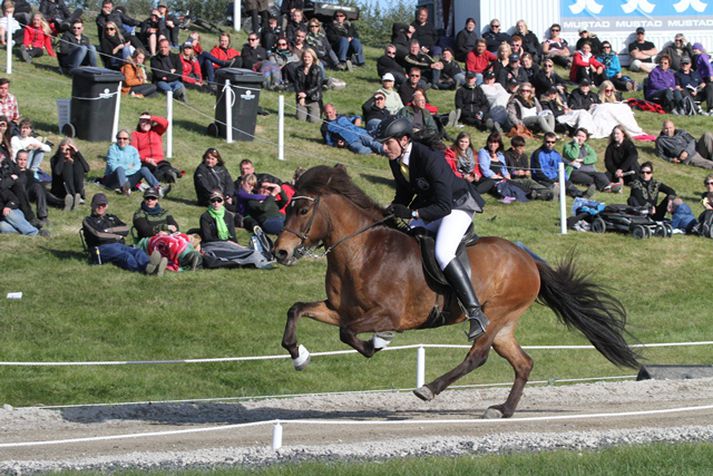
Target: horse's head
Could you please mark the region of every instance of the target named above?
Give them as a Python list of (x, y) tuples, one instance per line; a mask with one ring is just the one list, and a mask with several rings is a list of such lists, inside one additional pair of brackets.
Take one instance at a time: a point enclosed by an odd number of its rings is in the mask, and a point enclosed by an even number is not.
[(277, 259), (281, 264), (290, 265), (306, 253), (308, 248), (319, 246), (325, 237), (328, 228), (320, 212), (321, 197), (317, 196), (302, 195), (298, 192), (292, 198), (287, 210), (285, 225), (274, 246), (274, 253)]

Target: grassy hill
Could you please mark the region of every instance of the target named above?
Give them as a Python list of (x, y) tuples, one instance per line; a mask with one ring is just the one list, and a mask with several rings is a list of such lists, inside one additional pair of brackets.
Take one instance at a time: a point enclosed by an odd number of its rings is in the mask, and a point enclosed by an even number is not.
[[(82, 218), (90, 212), (87, 207), (67, 213), (51, 210), (50, 239), (0, 235), (0, 361), (75, 361), (165, 359), (283, 354), (280, 344), (286, 311), (294, 301), (322, 300), (325, 260), (303, 260), (294, 267), (262, 271), (249, 269), (170, 274), (161, 279), (126, 272), (111, 266), (88, 266), (77, 234)], [(580, 263), (623, 300), (630, 314), (629, 329), (643, 342), (709, 341), (711, 335), (709, 273), (711, 241), (693, 237), (637, 241), (625, 235), (576, 233), (559, 235), (557, 202), (504, 205), (489, 197), (485, 213), (477, 217), (476, 226), (480, 235), (495, 235), (524, 242), (544, 258), (555, 261), (574, 247)], [(294, 373), (290, 361), (180, 365), (105, 367), (0, 367), (0, 402), (20, 405), (220, 397), (414, 386), (415, 351), (383, 353), (368, 361), (355, 355), (317, 358), (306, 372)], [(260, 104), (272, 114), (259, 117), (255, 141), (227, 144), (205, 134), (205, 127), (212, 121), (215, 96), (189, 91), (189, 105), (174, 104), (174, 163), (188, 172), (162, 204), (172, 212), (184, 230), (196, 226), (203, 209), (194, 205), (195, 196), (191, 176), (206, 148), (217, 146), (235, 178), (240, 160), (252, 158), (258, 171), (267, 171), (287, 179), (297, 167), (345, 163), (356, 182), (381, 203), (389, 203), (393, 193), (385, 157), (363, 157), (322, 145), (318, 125), (299, 123), (294, 119), (294, 96), (286, 94), (286, 161), (277, 161), (277, 94), (262, 90)], [(45, 57), (31, 65), (14, 62), (11, 89), (18, 98), (22, 114), (33, 119), (39, 133), (59, 142), (55, 99), (71, 97), (71, 80), (56, 73), (55, 60)], [(531, 379), (604, 376), (623, 373), (593, 351), (532, 351), (536, 366)], [(340, 113), (358, 113), (362, 102), (379, 86), (374, 65), (380, 51), (367, 48), (368, 66), (351, 73), (329, 73), (348, 82), (346, 90), (325, 92), (325, 102), (333, 102)], [(536, 305), (523, 319), (519, 334), (522, 344), (584, 343), (583, 338), (559, 325), (550, 310)], [(655, 157), (652, 143), (639, 144), (641, 160), (654, 160), (658, 176), (688, 200), (696, 214), (701, 210), (697, 200), (705, 170), (671, 165)], [(337, 329), (304, 320), (299, 327), (300, 340), (313, 351), (343, 349)], [(655, 363), (713, 363), (707, 347), (646, 350), (645, 356)], [(122, 98), (121, 127), (133, 129), (142, 110), (165, 115), (165, 98), (152, 99)], [(400, 334), (394, 343), (466, 343), (460, 327)], [(513, 371), (501, 359), (495, 358), (459, 383), (508, 382)], [(428, 380), (455, 366), (464, 351), (428, 350)], [(78, 142), (80, 149), (91, 164), (90, 180), (102, 176), (107, 143)], [(127, 198), (109, 192), (110, 210), (128, 222), (140, 203), (139, 193)], [(675, 118), (677, 124), (697, 136), (710, 128), (712, 118)], [(637, 112), (637, 119), (647, 132), (657, 134), (663, 116)], [(452, 107), (453, 92), (430, 91), (430, 100), (446, 112)], [(624, 202), (627, 195), (598, 195), (594, 197), (611, 203)], [(25, 294), (21, 301), (4, 300), (5, 293), (19, 290)], [(469, 128), (476, 144), (483, 145), (486, 135)], [(594, 148), (602, 155), (607, 143), (593, 140)], [(87, 187), (88, 196), (103, 189), (92, 184)], [(204, 46), (212, 45), (215, 38), (204, 35)], [(240, 46), (246, 37), (243, 33), (233, 44)]]

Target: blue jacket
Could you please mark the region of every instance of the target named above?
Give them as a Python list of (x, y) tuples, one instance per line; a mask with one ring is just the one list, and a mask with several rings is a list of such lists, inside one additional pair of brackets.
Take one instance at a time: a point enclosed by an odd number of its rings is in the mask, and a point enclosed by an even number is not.
[(115, 171), (118, 167), (123, 167), (127, 176), (131, 176), (139, 171), (142, 165), (140, 159), (139, 154), (137, 149), (130, 145), (126, 145), (122, 150), (117, 143), (113, 143), (109, 148), (107, 154), (107, 162), (105, 171), (105, 175), (109, 175)]
[(336, 140), (340, 137), (348, 144), (361, 141), (360, 137), (369, 134), (366, 130), (355, 125), (353, 123), (349, 117), (341, 115), (333, 121), (326, 122), (326, 132), (324, 135), (324, 139), (327, 145), (336, 146)]
[(544, 146), (535, 150), (531, 156), (532, 178), (539, 182), (552, 182), (558, 180), (558, 171), (559, 163), (562, 162), (562, 156), (554, 149), (547, 151)]
[(692, 223), (696, 222), (696, 219), (688, 205), (684, 203), (681, 203), (672, 214), (672, 219), (671, 223), (674, 229), (679, 229), (687, 232), (689, 227), (692, 226)]
[(510, 177), (506, 164), (506, 161), (503, 153), (499, 152), (497, 154), (500, 164), (499, 170), (491, 170), (491, 160), (489, 151), (482, 147), (478, 152), (478, 162), (481, 172), (485, 177), (490, 178), (497, 174), (501, 175), (503, 177)]
[(621, 65), (619, 60), (618, 55), (612, 53), (608, 54), (603, 54), (599, 55), (596, 59), (600, 62), (605, 65), (606, 68), (604, 74), (607, 79), (613, 78), (622, 71)]

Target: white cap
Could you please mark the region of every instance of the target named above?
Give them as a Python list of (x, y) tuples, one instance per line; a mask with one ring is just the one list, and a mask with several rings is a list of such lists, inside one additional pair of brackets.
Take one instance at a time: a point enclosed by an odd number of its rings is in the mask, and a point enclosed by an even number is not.
[(383, 81), (395, 81), (395, 78), (392, 73), (387, 72), (387, 73), (384, 74), (381, 79)]

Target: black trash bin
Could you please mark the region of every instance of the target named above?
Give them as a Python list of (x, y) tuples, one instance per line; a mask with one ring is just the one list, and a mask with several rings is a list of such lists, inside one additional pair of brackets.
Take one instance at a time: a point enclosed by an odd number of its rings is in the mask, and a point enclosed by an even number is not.
[(80, 67), (72, 70), (71, 73), (73, 78), (70, 120), (70, 124), (64, 125), (63, 132), (68, 136), (90, 141), (108, 141), (112, 139), (112, 129), (116, 105), (118, 84), (125, 79), (120, 72), (100, 67)]
[(263, 82), (263, 76), (248, 69), (230, 68), (221, 68), (216, 71), (216, 81), (222, 85), (217, 96), (215, 115), (215, 122), (209, 126), (209, 132), (216, 136), (226, 138), (226, 115), (224, 83), (226, 79), (230, 81), (233, 94), (232, 109), (233, 139), (245, 141), (253, 140), (256, 124), (256, 120), (259, 104), (260, 89)]

